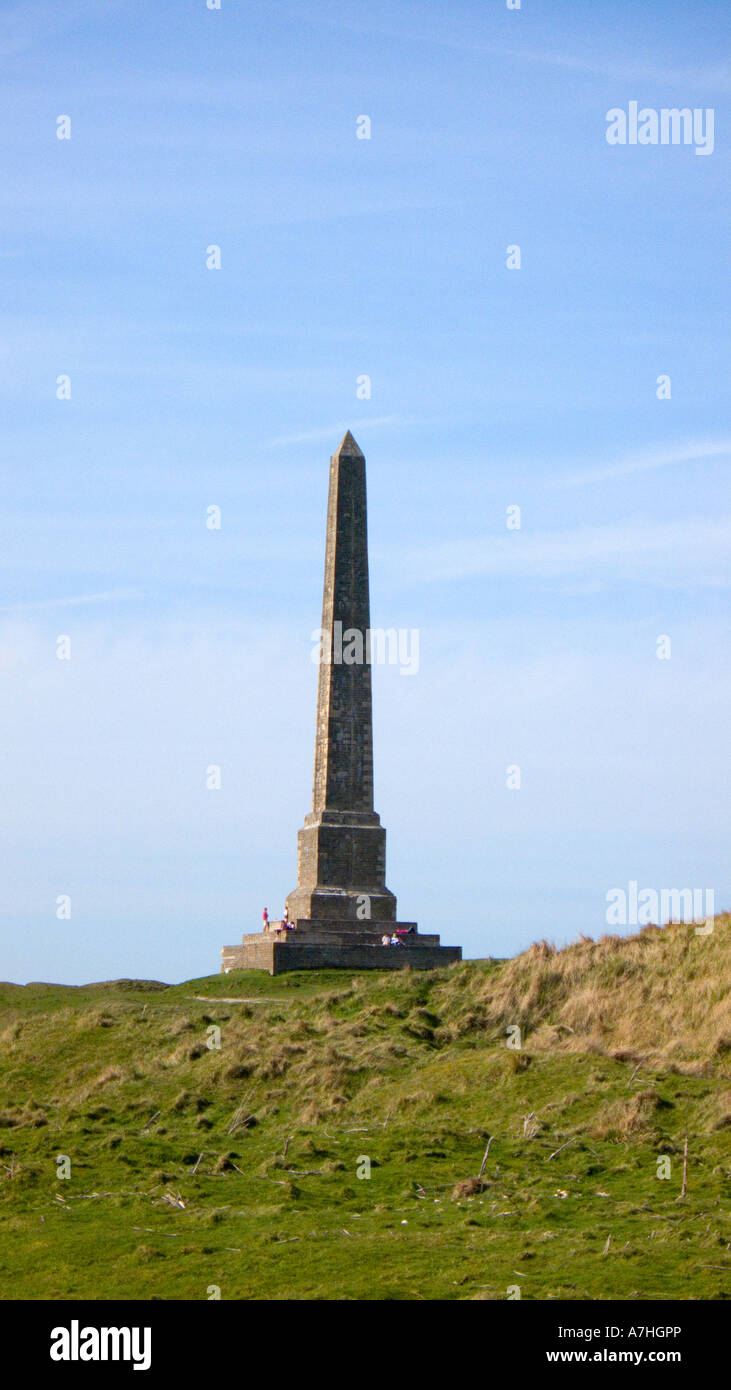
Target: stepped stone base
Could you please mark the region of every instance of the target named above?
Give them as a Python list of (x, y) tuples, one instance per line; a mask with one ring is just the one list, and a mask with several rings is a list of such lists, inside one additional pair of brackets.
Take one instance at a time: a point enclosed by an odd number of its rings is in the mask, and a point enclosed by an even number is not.
[(370, 922), (367, 930), (354, 930), (351, 922), (317, 922), (299, 919), (295, 930), (287, 930), (272, 922), (266, 932), (243, 935), (241, 946), (225, 946), (222, 950), (222, 974), (233, 970), (262, 969), (273, 975), (304, 969), (431, 969), (461, 961), (461, 948), (442, 946), (438, 935), (403, 934), (399, 945), (382, 946), (381, 937), (387, 930), (390, 935), (397, 927), (408, 929), (416, 924), (387, 922)]

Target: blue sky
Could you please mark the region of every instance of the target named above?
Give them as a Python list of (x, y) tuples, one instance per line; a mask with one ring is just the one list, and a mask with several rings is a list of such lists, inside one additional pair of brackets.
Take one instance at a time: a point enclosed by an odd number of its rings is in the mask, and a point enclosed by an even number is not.
[[(2, 677), (0, 978), (76, 981), (131, 975), (176, 980), (217, 970), (220, 948), (280, 909), (296, 878), (296, 833), (310, 804), (316, 673), (309, 654), (320, 611), (328, 457), (348, 427), (368, 457), (373, 625), (420, 629), (419, 674), (375, 670), (376, 806), (388, 831), (388, 880), (402, 915), (474, 956), (513, 954), (541, 936), (560, 942), (605, 931), (606, 893), (615, 887), (703, 887), (728, 907), (729, 540), (726, 221), (728, 68), (722, 61), (723, 8), (716, 4), (471, 3), (245, 3), (70, 3), (5, 5), (0, 16), (2, 166), (0, 673)], [(715, 111), (715, 150), (705, 158), (687, 146), (608, 146), (605, 113), (630, 103)], [(221, 765), (222, 789), (206, 790), (206, 767)], [(221, 506), (221, 531), (206, 529), (207, 506)], [(206, 269), (206, 247), (221, 246), (221, 270)], [(56, 659), (58, 635), (71, 636), (71, 661)], [(520, 765), (521, 790), (507, 790), (505, 768)], [(57, 140), (57, 116), (71, 117), (71, 140)], [(371, 400), (355, 397), (360, 374), (372, 378)], [(656, 657), (658, 635), (672, 638), (671, 660)], [(71, 377), (71, 400), (56, 399), (58, 376)], [(521, 507), (521, 530), (506, 529), (509, 505)], [(521, 269), (506, 269), (509, 245), (521, 246)], [(60, 894), (71, 896), (71, 920), (55, 916)], [(356, 139), (356, 119), (371, 118), (371, 140)], [(662, 374), (671, 377), (671, 399), (656, 396)]]

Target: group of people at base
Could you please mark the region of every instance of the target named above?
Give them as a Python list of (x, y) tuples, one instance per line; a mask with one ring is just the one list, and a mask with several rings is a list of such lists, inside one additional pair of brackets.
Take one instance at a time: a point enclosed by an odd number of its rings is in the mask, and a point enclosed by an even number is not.
[[(280, 931), (281, 929), (295, 931), (295, 924), (289, 920), (289, 916), (288, 907), (285, 905), (282, 918), (279, 923), (273, 923)], [(264, 908), (262, 915), (263, 931), (266, 932), (270, 924), (268, 909)]]
[[(381, 940), (381, 946), (393, 946), (402, 944), (402, 936), (414, 934), (416, 929), (412, 926), (407, 928), (394, 929), (393, 934), (383, 933)], [(288, 907), (285, 905), (281, 922), (272, 924), (280, 930), (295, 931), (295, 924), (289, 920)], [(265, 906), (262, 915), (263, 932), (267, 931), (270, 925), (270, 920), (267, 908)]]
[(395, 929), (393, 934), (384, 933), (381, 939), (381, 946), (390, 946), (402, 944), (402, 936), (415, 934), (415, 929), (413, 926), (408, 928)]

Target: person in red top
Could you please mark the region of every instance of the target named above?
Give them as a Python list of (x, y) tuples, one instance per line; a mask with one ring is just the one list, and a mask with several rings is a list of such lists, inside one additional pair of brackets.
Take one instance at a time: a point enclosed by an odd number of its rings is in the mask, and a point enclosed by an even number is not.
[(263, 929), (266, 930), (269, 922), (269, 917), (268, 910), (265, 906), (262, 916), (263, 924)]

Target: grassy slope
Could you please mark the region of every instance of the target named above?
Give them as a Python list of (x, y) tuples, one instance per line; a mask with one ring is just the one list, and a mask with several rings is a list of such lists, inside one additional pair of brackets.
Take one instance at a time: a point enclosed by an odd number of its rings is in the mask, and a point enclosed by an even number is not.
[[(543, 944), (510, 962), (474, 962), (431, 973), (303, 973), (272, 979), (255, 971), (168, 986), (125, 981), (78, 988), (0, 985), (0, 1290), (4, 1298), (205, 1298), (216, 1284), (223, 1298), (502, 1298), (517, 1284), (523, 1298), (723, 1298), (731, 1263), (722, 1203), (727, 1177), (729, 1097), (723, 1077), (730, 1044), (728, 916), (705, 938), (683, 924), (554, 951)], [(478, 1172), (488, 1134), (493, 1136), (481, 1193), (455, 1196), (455, 1184)], [(679, 1201), (684, 1135), (689, 1137), (688, 1195)], [(516, 1023), (524, 1030), (521, 1051), (506, 1048), (505, 1029)], [(56, 1155), (70, 1155), (71, 1180), (56, 1179)], [(221, 1050), (206, 1047), (206, 1028), (221, 1026)], [(659, 1154), (672, 1160), (669, 1181), (656, 1177)], [(370, 1181), (356, 1176), (361, 1154), (372, 1160)]]

